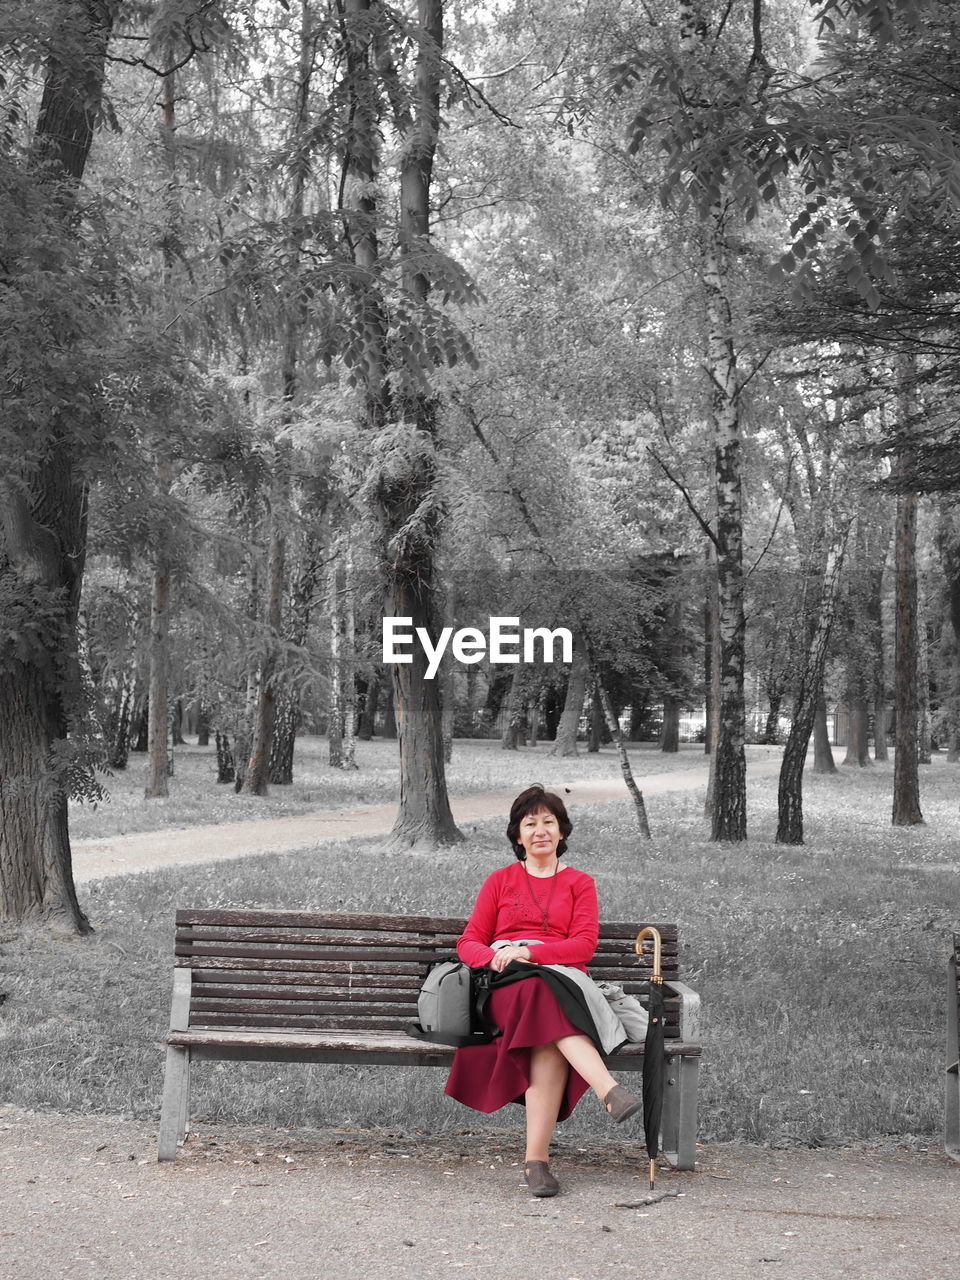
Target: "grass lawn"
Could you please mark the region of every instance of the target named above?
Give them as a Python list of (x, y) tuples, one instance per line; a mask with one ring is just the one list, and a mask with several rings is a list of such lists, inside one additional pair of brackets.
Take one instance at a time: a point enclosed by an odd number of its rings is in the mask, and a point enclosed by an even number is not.
[[(925, 827), (890, 827), (891, 766), (805, 779), (808, 844), (798, 848), (774, 846), (776, 778), (750, 783), (750, 842), (718, 846), (705, 840), (701, 791), (653, 797), (651, 842), (639, 842), (627, 803), (592, 807), (573, 833), (569, 861), (596, 876), (606, 918), (680, 920), (685, 977), (703, 996), (705, 1018), (700, 1131), (703, 1140), (741, 1139), (769, 1144), (905, 1143), (936, 1146), (942, 1127), (945, 960), (960, 917), (960, 834), (956, 768), (939, 760), (922, 772)], [(173, 909), (188, 904), (465, 913), (483, 875), (510, 856), (497, 822), (481, 825), (470, 842), (438, 857), (385, 852), (372, 842), (356, 841), (226, 863), (104, 880), (87, 887), (83, 900), (97, 931), (91, 939), (56, 941), (29, 931), (3, 939), (0, 953), (0, 1098), (29, 1107), (157, 1117), (161, 1090), (163, 1033), (169, 1013)], [(400, 1069), (199, 1063), (194, 1075), (194, 1115), (199, 1121), (238, 1120), (284, 1126), (353, 1124), (412, 1129), (518, 1127), (522, 1114), (513, 1107), (486, 1119), (443, 1098), (441, 1072)], [(571, 1137), (618, 1135), (588, 1098), (561, 1131)]]
[[(231, 785), (217, 785), (215, 750), (191, 745), (175, 748), (175, 771), (169, 782), (169, 798), (144, 800), (146, 757), (131, 753), (127, 769), (101, 778), (109, 797), (99, 805), (71, 804), (70, 833), (73, 839), (105, 837), (157, 829), (276, 817), (358, 805), (396, 802), (399, 792), (398, 750), (396, 740), (377, 739), (357, 744), (358, 770), (348, 772), (328, 766), (326, 739), (303, 736), (297, 740), (293, 783), (290, 787), (272, 786), (268, 797), (238, 796)], [(559, 760), (549, 755), (550, 743), (511, 752), (501, 750), (499, 740), (457, 739), (447, 774), (449, 792), (454, 796), (522, 785), (527, 780), (550, 785), (570, 780), (620, 777), (616, 749), (610, 746), (588, 755), (582, 743), (580, 757)], [(653, 743), (631, 744), (629, 752), (635, 773), (647, 776), (680, 769), (706, 767), (702, 745), (685, 744), (678, 754), (664, 754)]]

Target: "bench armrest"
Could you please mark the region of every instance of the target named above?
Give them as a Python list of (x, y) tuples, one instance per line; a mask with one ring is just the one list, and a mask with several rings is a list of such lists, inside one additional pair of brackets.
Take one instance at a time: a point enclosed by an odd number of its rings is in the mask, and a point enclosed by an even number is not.
[(173, 989), (169, 1027), (171, 1031), (187, 1030), (189, 1024), (190, 1005), (192, 992), (192, 970), (188, 967), (176, 967), (173, 973)]
[(685, 1043), (699, 1043), (701, 1031), (700, 1024), (700, 1010), (701, 1000), (699, 994), (684, 983), (665, 979), (663, 985), (665, 990), (680, 999), (679, 1018), (679, 1038)]

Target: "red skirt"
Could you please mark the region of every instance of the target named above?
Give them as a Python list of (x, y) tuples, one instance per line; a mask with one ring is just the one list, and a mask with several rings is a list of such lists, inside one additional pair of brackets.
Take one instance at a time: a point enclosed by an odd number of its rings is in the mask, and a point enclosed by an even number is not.
[[(486, 1010), (502, 1033), (490, 1043), (457, 1049), (444, 1092), (465, 1105), (482, 1112), (490, 1113), (511, 1102), (523, 1104), (525, 1092), (530, 1082), (530, 1050), (533, 1046), (550, 1043), (563, 1036), (584, 1034), (566, 1017), (546, 982), (532, 977), (492, 990)], [(557, 1120), (565, 1120), (589, 1086), (577, 1072), (568, 1067), (567, 1081)]]

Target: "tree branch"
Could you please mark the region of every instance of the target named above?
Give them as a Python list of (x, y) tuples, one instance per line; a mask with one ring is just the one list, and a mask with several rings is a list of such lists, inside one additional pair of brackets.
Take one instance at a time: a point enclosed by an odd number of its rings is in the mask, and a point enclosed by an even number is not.
[(788, 463), (787, 473), (782, 492), (776, 516), (768, 539), (764, 547), (751, 567), (745, 574), (745, 579), (749, 577), (759, 565), (769, 549), (776, 534), (790, 487), (795, 456), (791, 451)]
[(715, 547), (719, 546), (717, 537), (707, 521), (702, 516), (693, 501), (686, 487), (679, 478), (674, 475), (652, 447), (648, 444), (647, 451), (654, 460), (660, 467), (669, 480), (678, 488), (691, 512), (703, 531)]

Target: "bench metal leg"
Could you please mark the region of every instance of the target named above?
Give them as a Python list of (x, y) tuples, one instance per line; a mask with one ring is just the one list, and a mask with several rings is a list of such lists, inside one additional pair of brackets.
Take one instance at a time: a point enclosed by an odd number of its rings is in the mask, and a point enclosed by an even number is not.
[(167, 1046), (164, 1085), (159, 1134), (158, 1161), (175, 1159), (178, 1145), (184, 1140), (189, 1122), (190, 1055), (188, 1047)]
[(960, 1162), (960, 1031), (957, 1026), (960, 1021), (960, 993), (958, 987), (957, 958), (955, 954), (948, 962), (947, 1049), (946, 1058), (944, 1142), (946, 1153), (953, 1159)]
[(667, 1061), (662, 1122), (662, 1140), (663, 1154), (670, 1164), (680, 1170), (693, 1170), (695, 1166), (698, 1104), (697, 1098), (699, 1061), (698, 1057), (676, 1057)]

